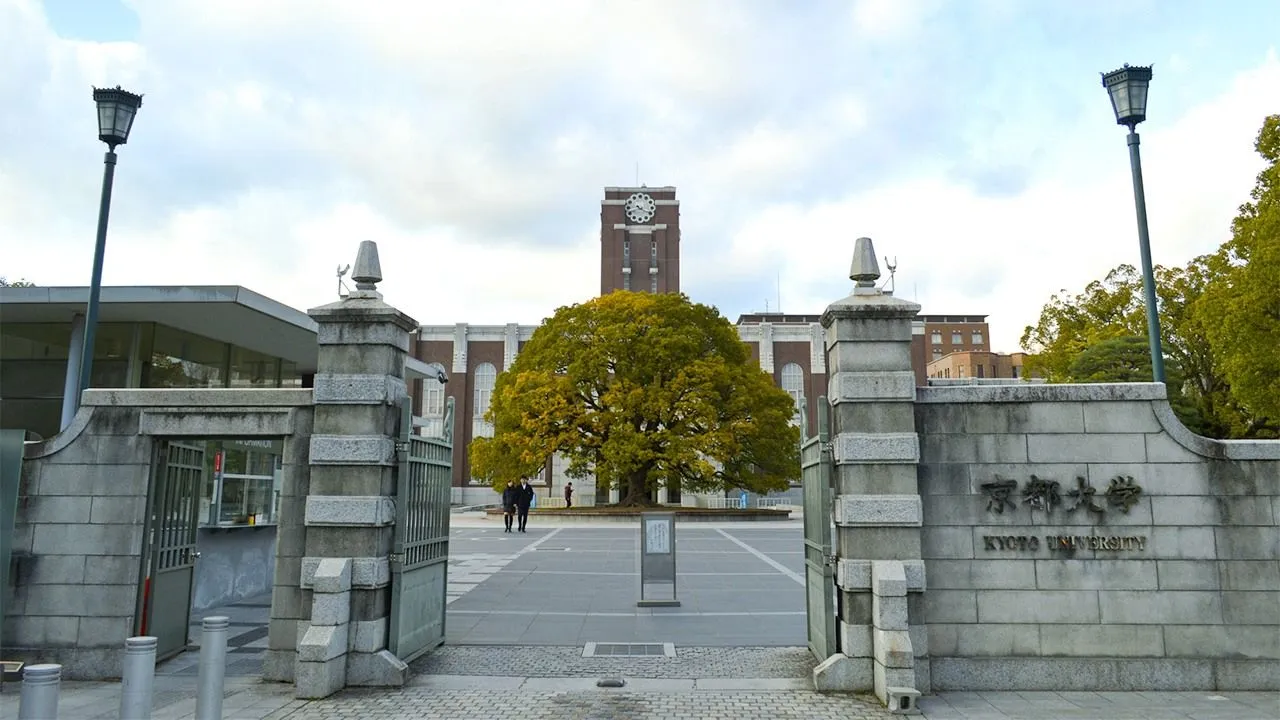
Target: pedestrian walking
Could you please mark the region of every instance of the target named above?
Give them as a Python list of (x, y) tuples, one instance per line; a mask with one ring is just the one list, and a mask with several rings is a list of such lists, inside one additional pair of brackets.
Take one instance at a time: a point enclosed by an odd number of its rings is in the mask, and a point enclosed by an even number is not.
[(572, 504), (573, 487), (572, 482), (568, 482), (564, 489), (564, 496), (566, 509), (571, 508)]
[(520, 487), (516, 489), (516, 507), (518, 515), (518, 530), (522, 533), (526, 532), (526, 528), (529, 510), (534, 498), (534, 490), (529, 484), (527, 479), (524, 479)]
[(505, 530), (506, 534), (512, 532), (513, 524), (513, 520), (520, 495), (520, 489), (515, 486), (512, 482), (508, 481), (507, 485), (502, 494), (502, 503), (504, 515)]

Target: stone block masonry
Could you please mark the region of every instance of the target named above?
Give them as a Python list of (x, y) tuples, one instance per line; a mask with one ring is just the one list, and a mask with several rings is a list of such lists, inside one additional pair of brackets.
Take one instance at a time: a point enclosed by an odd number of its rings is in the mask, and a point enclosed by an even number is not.
[(919, 478), (923, 517), (922, 552), (929, 587), (919, 605), (927, 630), (933, 690), (1280, 690), (1280, 529), (1275, 511), (1280, 503), (1280, 441), (1215, 441), (1192, 435), (1171, 414), (1162, 384), (1121, 385), (1024, 385), (918, 388), (915, 409), (921, 447)]
[[(272, 649), (281, 651), (273, 662), (283, 667), (289, 642), (296, 642), (296, 693), (299, 698), (323, 698), (349, 685), (400, 686), (407, 680), (407, 666), (387, 650), (391, 585), (387, 562), (393, 546), (395, 526), (396, 451), (402, 404), (408, 397), (403, 371), (410, 333), (418, 324), (383, 301), (371, 285), (338, 302), (308, 311), (319, 326), (319, 359), (313, 432), (309, 445), (310, 483), (303, 505), (302, 527), (282, 528), (281, 532), (301, 530), (302, 543), (291, 581), (297, 584), (300, 599), (295, 609), (287, 592), (274, 602), (284, 615), (301, 619), (292, 633), (286, 625), (272, 629)], [(369, 374), (369, 368), (388, 368), (384, 375)]]
[(911, 323), (921, 306), (886, 295), (873, 286), (879, 274), (870, 239), (858, 239), (850, 275), (856, 284), (849, 296), (830, 305), (822, 317), (830, 368), (829, 400), (833, 408), (832, 454), (835, 465), (833, 519), (836, 528), (837, 584), (841, 599), (837, 625), (842, 652), (824, 660), (814, 672), (815, 687), (821, 691), (873, 691), (883, 704), (913, 697), (930, 687), (926, 633), (918, 632), (914, 643), (911, 630), (921, 619), (908, 600), (908, 592), (925, 589), (927, 572), (921, 560), (922, 500), (918, 490), (916, 466), (921, 450), (912, 412), (916, 393), (910, 359)]
[(50, 439), (26, 445), (15, 528), (15, 577), (0, 592), (12, 592), (13, 602), (5, 605), (4, 629), (6, 659), (62, 664), (65, 680), (95, 680), (120, 677), (123, 642), (141, 627), (143, 549), (148, 540), (146, 523), (154, 453), (160, 438), (194, 434), (203, 438), (233, 430), (235, 435), (294, 431), (310, 412), (310, 390), (155, 390), (86, 390), (81, 407), (67, 429)]

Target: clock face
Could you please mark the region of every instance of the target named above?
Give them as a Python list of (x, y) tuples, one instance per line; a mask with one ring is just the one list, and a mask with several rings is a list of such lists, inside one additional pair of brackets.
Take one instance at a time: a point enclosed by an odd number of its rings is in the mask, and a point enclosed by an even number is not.
[(628, 198), (625, 203), (625, 209), (628, 219), (635, 223), (645, 223), (652, 219), (654, 215), (656, 207), (656, 202), (647, 193), (635, 193)]

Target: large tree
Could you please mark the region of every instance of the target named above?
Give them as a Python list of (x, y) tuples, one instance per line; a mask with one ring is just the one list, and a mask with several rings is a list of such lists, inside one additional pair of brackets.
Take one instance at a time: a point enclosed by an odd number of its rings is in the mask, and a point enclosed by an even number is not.
[(561, 309), (537, 330), (510, 367), (498, 377), (487, 419), (494, 424), (494, 438), (477, 438), (471, 445), (472, 474), (499, 487), (509, 481), (536, 475), (555, 452), (569, 458), (568, 476), (594, 476), (597, 485), (620, 489), (622, 504), (646, 504), (651, 491), (664, 486), (695, 492), (737, 487), (759, 492), (782, 489), (799, 474), (799, 429), (790, 423), (795, 411), (793, 400), (762, 371), (730, 322), (713, 307), (693, 303), (684, 295), (618, 292)]
[[(1280, 152), (1280, 115), (1268, 118), (1255, 145), (1269, 164), (1259, 177), (1251, 202), (1244, 205), (1232, 227), (1234, 237), (1214, 254), (1194, 258), (1184, 267), (1154, 268), (1170, 401), (1178, 415), (1194, 432), (1214, 437), (1273, 437), (1280, 428), (1280, 327), (1280, 174), (1275, 165)], [(1133, 375), (1120, 372), (1117, 364), (1135, 353), (1136, 345), (1129, 337), (1147, 337), (1141, 275), (1131, 265), (1121, 265), (1077, 295), (1055, 294), (1044, 307), (1036, 325), (1025, 328), (1021, 346), (1035, 355), (1028, 360), (1028, 370), (1039, 372), (1051, 382), (1121, 381)], [(1150, 358), (1143, 363), (1149, 378)]]
[(1267, 164), (1258, 176), (1249, 202), (1242, 205), (1232, 225), (1232, 238), (1208, 262), (1222, 279), (1209, 288), (1197, 310), (1202, 317), (1213, 355), (1240, 406), (1252, 417), (1252, 427), (1280, 425), (1280, 114), (1266, 118), (1255, 142), (1255, 148)]

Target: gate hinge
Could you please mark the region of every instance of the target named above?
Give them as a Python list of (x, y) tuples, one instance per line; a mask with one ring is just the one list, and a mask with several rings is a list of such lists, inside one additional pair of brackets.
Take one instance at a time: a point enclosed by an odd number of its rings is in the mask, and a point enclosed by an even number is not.
[(408, 452), (410, 447), (409, 441), (396, 441), (394, 444), (394, 448), (396, 452)]
[(403, 553), (394, 553), (389, 553), (388, 558), (389, 563), (396, 564), (403, 563), (404, 557)]

